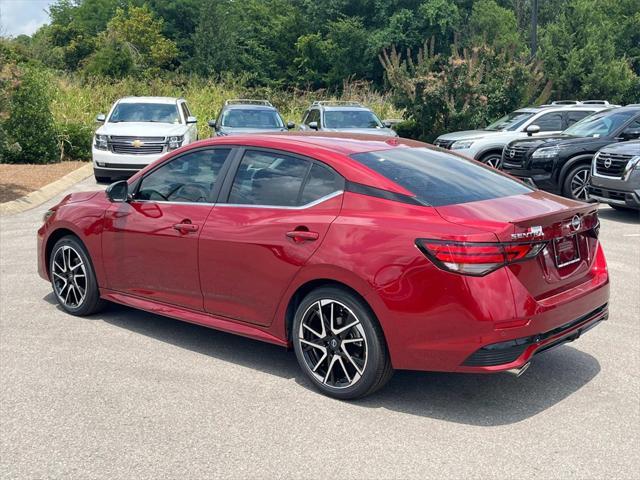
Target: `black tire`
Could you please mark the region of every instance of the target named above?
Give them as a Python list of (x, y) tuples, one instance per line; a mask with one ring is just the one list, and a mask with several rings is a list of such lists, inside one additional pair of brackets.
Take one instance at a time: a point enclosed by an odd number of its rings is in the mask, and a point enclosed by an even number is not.
[[(357, 297), (346, 290), (336, 287), (322, 287), (311, 292), (303, 300), (296, 311), (293, 323), (292, 339), (296, 356), (301, 368), (307, 377), (319, 391), (328, 396), (344, 400), (360, 398), (370, 394), (382, 387), (392, 376), (393, 370), (382, 330), (371, 309)], [(317, 311), (323, 307), (323, 317), (326, 323), (330, 322), (332, 307), (335, 313), (333, 326), (319, 331), (320, 317)], [(310, 335), (315, 347), (302, 342), (300, 331), (305, 335)], [(302, 326), (303, 320), (308, 328), (313, 320), (315, 333), (310, 333), (309, 329)], [(350, 325), (354, 326), (341, 333), (333, 334)], [(315, 374), (312, 368), (312, 364), (320, 365)], [(349, 382), (340, 382), (340, 375)], [(319, 338), (323, 333), (328, 333), (324, 339)], [(321, 301), (325, 302), (322, 307), (317, 306)], [(333, 357), (339, 357), (334, 364)], [(326, 355), (326, 360), (322, 362), (323, 355)], [(337, 343), (331, 346), (334, 339)], [(320, 348), (326, 349), (324, 354)], [(343, 327), (341, 322), (348, 324)], [(357, 368), (359, 362), (361, 369)]]
[[(562, 194), (566, 197), (575, 200), (586, 202), (591, 201), (588, 195), (588, 187), (590, 176), (590, 165), (586, 164), (580, 164), (570, 170), (565, 177), (562, 186)], [(586, 177), (586, 182), (584, 185), (584, 189), (580, 188), (578, 196), (575, 195), (576, 189), (579, 182), (581, 185)]]
[(94, 175), (95, 179), (97, 183), (112, 183), (111, 180), (113, 180), (109, 177), (101, 176)]
[[(57, 241), (52, 249), (49, 261), (49, 269), (54, 296), (63, 310), (73, 315), (80, 316), (86, 316), (97, 312), (104, 307), (105, 303), (100, 297), (94, 269), (90, 258), (84, 246), (75, 236), (69, 235)], [(82, 264), (78, 263), (78, 259), (82, 260)], [(81, 294), (84, 286), (84, 295)], [(79, 277), (83, 274), (84, 278)]]
[(487, 165), (497, 169), (499, 168), (501, 160), (501, 153), (495, 152), (491, 152), (487, 154), (486, 154), (481, 157), (479, 161)]

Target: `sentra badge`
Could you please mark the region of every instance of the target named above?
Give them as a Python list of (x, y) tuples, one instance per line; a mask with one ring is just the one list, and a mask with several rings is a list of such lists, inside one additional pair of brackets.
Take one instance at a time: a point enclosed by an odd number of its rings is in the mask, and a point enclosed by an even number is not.
[(515, 240), (529, 238), (535, 238), (543, 236), (543, 230), (542, 226), (533, 226), (529, 227), (527, 231), (513, 234), (512, 233), (511, 238)]

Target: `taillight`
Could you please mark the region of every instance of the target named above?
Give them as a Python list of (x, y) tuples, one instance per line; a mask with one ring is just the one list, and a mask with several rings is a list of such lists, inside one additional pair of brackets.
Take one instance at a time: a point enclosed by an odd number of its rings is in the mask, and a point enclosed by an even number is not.
[(467, 275), (482, 276), (509, 264), (533, 258), (539, 254), (546, 245), (546, 242), (528, 243), (481, 243), (448, 241), (425, 239), (416, 239), (416, 245), (435, 265), (444, 270)]

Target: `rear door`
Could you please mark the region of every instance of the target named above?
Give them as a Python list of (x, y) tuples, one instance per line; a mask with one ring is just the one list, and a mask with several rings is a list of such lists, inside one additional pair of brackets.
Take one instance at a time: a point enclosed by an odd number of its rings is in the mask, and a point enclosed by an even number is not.
[(247, 149), (236, 161), (235, 174), (228, 176), (221, 198), (229, 198), (226, 203), (220, 202), (213, 209), (206, 222), (200, 238), (200, 274), (205, 310), (212, 314), (260, 325), (270, 324), (280, 299), (293, 277), (320, 245), (329, 227), (340, 211), (344, 181), (336, 172), (320, 162), (272, 150)]
[(151, 171), (142, 178), (129, 203), (112, 203), (105, 215), (105, 230), (102, 235), (104, 264), (110, 289), (136, 296), (147, 298), (199, 310), (204, 309), (198, 272), (198, 239), (212, 207), (218, 181), (224, 174), (225, 162), (231, 150), (227, 148), (206, 148), (189, 152), (179, 156)]

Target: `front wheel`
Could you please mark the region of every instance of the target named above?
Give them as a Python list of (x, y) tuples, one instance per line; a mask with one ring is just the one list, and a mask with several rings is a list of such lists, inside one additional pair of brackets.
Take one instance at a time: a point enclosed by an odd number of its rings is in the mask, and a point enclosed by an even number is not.
[(501, 153), (497, 153), (493, 152), (495, 153), (490, 153), (484, 156), (480, 159), (481, 162), (491, 167), (498, 169), (501, 161)]
[(297, 359), (304, 373), (321, 392), (329, 396), (340, 399), (353, 399), (362, 397), (372, 393), (383, 386), (392, 377), (393, 371), (381, 328), (372, 312), (359, 298), (345, 290), (333, 287), (324, 287), (313, 291), (303, 300), (296, 312), (293, 324), (292, 339)]
[(91, 261), (85, 248), (75, 236), (65, 236), (56, 242), (51, 252), (49, 270), (54, 294), (60, 306), (68, 313), (79, 316), (89, 315), (96, 312), (102, 308), (104, 301), (100, 299), (99, 292), (94, 270)]
[(563, 184), (563, 196), (576, 200), (587, 202), (590, 200), (588, 192), (588, 187), (591, 175), (589, 165), (578, 165), (569, 172), (566, 177)]

